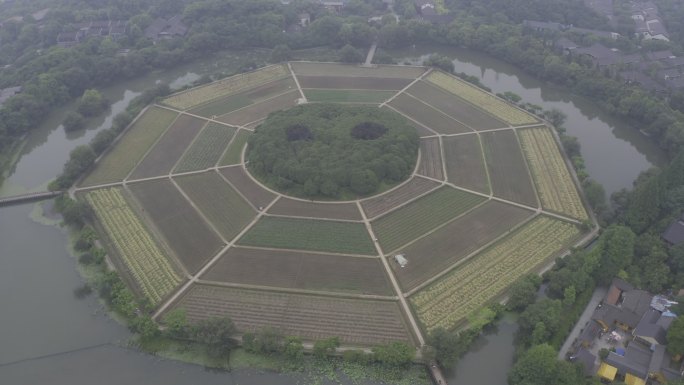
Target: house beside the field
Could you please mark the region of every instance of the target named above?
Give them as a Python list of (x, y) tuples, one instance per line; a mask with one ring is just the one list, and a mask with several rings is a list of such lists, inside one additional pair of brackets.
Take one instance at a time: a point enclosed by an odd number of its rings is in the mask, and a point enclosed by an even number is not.
[[(577, 349), (570, 358), (574, 362), (581, 364), (587, 373), (594, 373), (604, 381), (621, 381), (631, 385), (644, 385), (648, 382), (662, 384), (681, 379), (684, 368), (681, 361), (669, 355), (666, 348), (667, 340), (667, 331), (677, 316), (668, 309), (675, 303), (660, 295), (653, 295), (637, 288), (621, 279), (615, 278), (601, 303), (592, 315), (590, 323), (586, 326), (574, 345)], [(611, 349), (603, 361), (598, 359), (600, 349)]]
[(673, 245), (678, 245), (684, 242), (684, 213), (682, 216), (671, 224), (668, 227), (662, 235), (662, 237), (668, 244)]
[(612, 283), (607, 294), (604, 299), (601, 307), (594, 312), (592, 319), (599, 323), (605, 332), (617, 327), (625, 331), (631, 331), (635, 329), (644, 315), (649, 309), (654, 296), (643, 290), (636, 289), (630, 284), (620, 279), (616, 278)]
[(321, 5), (323, 5), (327, 10), (335, 12), (339, 12), (345, 6), (348, 1), (349, 0), (319, 0)]
[(167, 20), (160, 18), (156, 19), (153, 23), (144, 30), (144, 35), (148, 38), (156, 42), (156, 41), (164, 39), (170, 39), (176, 37), (184, 37), (189, 29), (182, 23), (180, 15), (177, 15)]
[(408, 264), (408, 261), (403, 254), (398, 254), (394, 256), (395, 261), (399, 264), (399, 266), (403, 268), (404, 267)]

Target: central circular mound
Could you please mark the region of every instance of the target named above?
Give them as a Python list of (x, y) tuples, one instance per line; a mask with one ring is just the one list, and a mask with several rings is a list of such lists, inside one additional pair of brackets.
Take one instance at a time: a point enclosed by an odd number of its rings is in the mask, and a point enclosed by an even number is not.
[(310, 199), (351, 199), (376, 193), (409, 178), (415, 165), (420, 140), (414, 128), (399, 114), (372, 106), (352, 106), (332, 104), (308, 104), (271, 114), (249, 139), (247, 151), (248, 169), (254, 176), (268, 186), (285, 194)]

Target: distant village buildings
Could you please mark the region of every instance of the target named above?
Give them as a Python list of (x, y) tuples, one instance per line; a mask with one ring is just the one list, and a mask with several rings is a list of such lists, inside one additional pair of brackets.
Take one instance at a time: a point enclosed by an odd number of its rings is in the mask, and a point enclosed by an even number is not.
[[(631, 54), (627, 54), (615, 48), (610, 48), (598, 42), (588, 46), (582, 46), (571, 40), (571, 35), (559, 36), (566, 32), (578, 33), (584, 35), (590, 35), (599, 38), (615, 40), (619, 38), (620, 34), (610, 31), (603, 31), (576, 27), (553, 22), (525, 20), (523, 26), (536, 33), (549, 33), (557, 38), (554, 45), (559, 52), (579, 58), (583, 57), (597, 68), (607, 71), (619, 77), (627, 84), (633, 84), (655, 93), (663, 93), (684, 88), (684, 58), (675, 56), (670, 50)], [(656, 40), (669, 41), (669, 35), (664, 26), (657, 7), (652, 1), (641, 1), (633, 0), (630, 4), (631, 17), (635, 23), (635, 35), (645, 40)], [(599, 14), (604, 16), (611, 22), (610, 26), (614, 26), (613, 0), (585, 0), (585, 4)]]
[(433, 0), (414, 0), (414, 7), (417, 13), (422, 20), (436, 24), (448, 24), (454, 20), (454, 16), (448, 13), (442, 13), (438, 12), (437, 6)]
[(0, 106), (1, 106), (11, 97), (21, 92), (23, 87), (19, 86), (14, 86), (16, 87), (10, 87), (2, 89), (0, 89)]
[(79, 23), (69, 27), (74, 27), (75, 31), (67, 31), (59, 33), (57, 37), (57, 44), (64, 48), (73, 46), (93, 36), (110, 37), (114, 40), (118, 39), (126, 33), (126, 22), (122, 20), (97, 20)]
[(182, 37), (186, 35), (189, 28), (182, 23), (180, 15), (177, 15), (167, 20), (162, 18), (156, 19), (153, 23), (144, 30), (144, 35), (154, 42), (165, 39), (171, 39), (175, 37)]
[(641, 2), (635, 1), (631, 3), (632, 17), (636, 25), (635, 34), (647, 40), (653, 39), (660, 40), (669, 41), (669, 34), (664, 26), (657, 7), (653, 2), (649, 1)]

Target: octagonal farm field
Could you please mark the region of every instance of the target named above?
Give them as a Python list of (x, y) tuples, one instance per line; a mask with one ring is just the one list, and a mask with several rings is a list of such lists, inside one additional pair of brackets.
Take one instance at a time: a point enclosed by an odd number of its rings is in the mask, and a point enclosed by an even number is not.
[[(397, 340), (422, 345), (427, 334), (438, 327), (453, 328), (463, 326), (470, 314), (505, 296), (507, 288), (518, 278), (540, 270), (570, 248), (583, 242), (585, 222), (592, 219), (553, 129), (538, 118), (450, 74), (420, 66), (388, 66), (364, 67), (334, 63), (293, 62), (270, 66), (176, 93), (145, 109), (76, 188), (77, 196), (93, 207), (95, 225), (117, 269), (135, 294), (155, 305), (154, 319), (161, 320), (169, 310), (184, 308), (190, 321), (228, 315), (244, 333), (269, 326), (311, 340), (337, 336), (347, 345), (370, 346)], [(318, 103), (362, 104), (390, 112), (417, 130), (419, 152), (408, 179), (378, 189), (376, 193), (339, 201), (297, 198), (263, 184), (251, 172), (245, 155), (253, 134), (270, 114), (299, 105)]]

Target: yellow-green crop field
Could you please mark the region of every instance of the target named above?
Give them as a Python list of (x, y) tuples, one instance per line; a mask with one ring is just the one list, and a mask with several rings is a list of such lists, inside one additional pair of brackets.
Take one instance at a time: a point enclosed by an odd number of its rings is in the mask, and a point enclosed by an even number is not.
[(504, 101), (480, 89), (457, 78), (438, 71), (434, 71), (425, 78), (431, 82), (456, 95), (481, 108), (500, 119), (512, 125), (518, 125), (533, 124), (539, 121), (531, 115), (508, 104)]
[(87, 194), (86, 198), (109, 237), (112, 245), (125, 264), (133, 278), (153, 305), (157, 304), (174, 290), (181, 281), (181, 277), (174, 269), (162, 250), (155, 242), (150, 234), (128, 204), (119, 188), (110, 188), (108, 189), (96, 190)]
[(530, 166), (531, 172), (543, 207), (557, 213), (564, 214), (582, 220), (587, 219), (587, 214), (574, 182), (549, 128), (545, 127), (519, 129), (518, 132), (523, 150)]
[(429, 332), (437, 327), (452, 328), (473, 312), (485, 305), (501, 294), (505, 289), (522, 276), (528, 273), (566, 247), (580, 232), (576, 225), (544, 216), (538, 216), (521, 228), (496, 243), (464, 264), (458, 267), (428, 287), (418, 292), (410, 298), (418, 318)]

